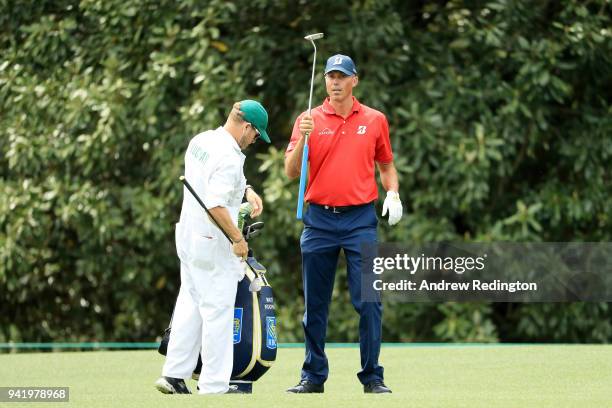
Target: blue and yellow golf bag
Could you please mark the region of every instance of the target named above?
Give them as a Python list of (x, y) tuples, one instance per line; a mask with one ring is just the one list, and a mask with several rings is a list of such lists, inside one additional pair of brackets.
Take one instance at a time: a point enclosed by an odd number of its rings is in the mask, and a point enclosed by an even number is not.
[[(253, 257), (249, 257), (247, 261), (259, 276), (256, 275), (247, 267), (245, 277), (238, 285), (234, 314), (234, 363), (231, 380), (256, 381), (269, 369), (276, 358), (277, 347), (276, 320), (273, 292), (265, 277), (265, 268)], [(254, 286), (260, 290), (252, 290)]]

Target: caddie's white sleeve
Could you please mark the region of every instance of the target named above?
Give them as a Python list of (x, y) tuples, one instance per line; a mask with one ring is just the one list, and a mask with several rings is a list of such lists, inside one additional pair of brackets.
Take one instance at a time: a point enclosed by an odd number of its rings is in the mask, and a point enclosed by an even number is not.
[(238, 177), (241, 169), (238, 163), (227, 160), (220, 160), (220, 161), (212, 172), (209, 179), (207, 192), (204, 195), (203, 201), (207, 208), (213, 208), (218, 206), (227, 207), (231, 201), (232, 195), (236, 188), (237, 183), (239, 179)]

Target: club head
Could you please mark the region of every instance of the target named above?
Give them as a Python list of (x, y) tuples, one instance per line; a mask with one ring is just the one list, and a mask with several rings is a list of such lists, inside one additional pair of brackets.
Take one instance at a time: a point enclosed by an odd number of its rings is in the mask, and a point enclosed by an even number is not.
[(264, 222), (257, 222), (252, 224), (243, 226), (243, 232), (242, 230), (243, 235), (247, 241), (252, 238), (256, 237), (261, 231), (261, 230), (264, 226)]
[(259, 235), (260, 231), (261, 230), (249, 230), (246, 235), (245, 238), (245, 240), (249, 241), (251, 239)]
[(311, 41), (313, 41), (324, 37), (324, 33), (314, 33), (316, 34), (311, 34), (304, 37), (304, 39)]
[(263, 285), (263, 283), (260, 277), (259, 276), (251, 282), (249, 286), (249, 291), (252, 292), (259, 292), (261, 289)]
[(249, 226), (251, 230), (260, 230), (264, 227), (264, 223), (263, 221), (259, 221), (254, 223)]

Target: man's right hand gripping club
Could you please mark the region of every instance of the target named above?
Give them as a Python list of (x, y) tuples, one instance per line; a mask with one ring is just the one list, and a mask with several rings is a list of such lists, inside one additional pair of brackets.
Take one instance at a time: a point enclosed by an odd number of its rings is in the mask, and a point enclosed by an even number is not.
[(305, 114), (300, 121), (299, 128), (303, 138), (306, 134), (310, 134), (314, 128), (314, 122), (312, 116)]
[(233, 241), (232, 248), (233, 253), (237, 256), (243, 260), (246, 260), (248, 253), (248, 245), (246, 241), (242, 235), (241, 235), (239, 241)]
[(314, 121), (312, 117), (306, 113), (302, 117), (299, 124), (299, 128), (301, 136), (298, 141), (293, 151), (289, 155), (285, 165), (286, 173), (290, 179), (293, 179), (299, 177), (301, 172), (301, 166), (302, 152), (304, 147), (306, 135), (311, 133), (314, 128)]
[(218, 206), (210, 209), (210, 213), (215, 219), (219, 225), (219, 227), (227, 233), (232, 242), (232, 250), (235, 255), (243, 260), (246, 260), (248, 253), (248, 245), (241, 232), (233, 222), (228, 211), (225, 207)]

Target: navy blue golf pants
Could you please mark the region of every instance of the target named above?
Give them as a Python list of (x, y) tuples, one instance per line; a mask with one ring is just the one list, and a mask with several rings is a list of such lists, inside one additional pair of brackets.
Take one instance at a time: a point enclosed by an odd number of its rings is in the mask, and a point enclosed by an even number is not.
[(383, 379), (383, 368), (378, 363), (381, 341), (381, 328), (382, 306), (380, 302), (361, 302), (361, 269), (362, 262), (360, 250), (362, 243), (377, 243), (377, 221), (374, 204), (367, 204), (342, 213), (336, 213), (317, 205), (310, 205), (304, 216), (304, 228), (301, 238), (303, 280), (305, 299), (305, 311), (303, 319), (306, 353), (301, 377), (317, 384), (325, 383), (329, 372), (328, 361), (324, 352), (329, 309), (333, 288), (335, 275), (340, 249), (344, 250), (347, 263), (348, 284), (352, 304), (360, 317), (359, 326), (361, 362), (362, 369), (357, 375), (363, 385), (378, 379)]

